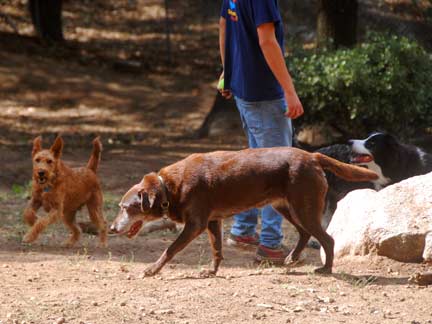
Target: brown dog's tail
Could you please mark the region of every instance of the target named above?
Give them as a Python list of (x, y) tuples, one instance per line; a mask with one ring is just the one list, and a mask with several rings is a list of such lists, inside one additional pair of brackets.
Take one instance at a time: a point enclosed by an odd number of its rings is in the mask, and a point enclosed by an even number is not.
[(318, 161), (322, 168), (329, 171), (333, 173), (337, 176), (347, 181), (357, 182), (366, 181), (370, 181), (378, 179), (378, 175), (374, 172), (368, 169), (361, 167), (344, 163), (319, 153), (313, 153), (314, 156)]
[(98, 167), (101, 156), (102, 148), (102, 144), (100, 141), (99, 137), (96, 137), (93, 141), (93, 150), (89, 160), (87, 164), (87, 168), (88, 168), (96, 172), (96, 171)]

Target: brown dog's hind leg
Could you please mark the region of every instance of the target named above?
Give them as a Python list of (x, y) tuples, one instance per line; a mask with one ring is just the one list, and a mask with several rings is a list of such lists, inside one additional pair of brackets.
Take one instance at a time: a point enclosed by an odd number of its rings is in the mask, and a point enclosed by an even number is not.
[(288, 220), (297, 230), (299, 234), (299, 238), (295, 247), (286, 258), (284, 264), (288, 265), (296, 263), (299, 259), (301, 253), (304, 249), (311, 236), (311, 235), (302, 228), (298, 223), (294, 221), (294, 219), (291, 215), (289, 208), (286, 206), (283, 207), (279, 206), (274, 206), (273, 208)]
[(323, 199), (319, 199), (320, 195), (318, 194), (314, 196), (313, 192), (311, 191), (303, 197), (303, 200), (293, 200), (292, 206), (296, 214), (300, 227), (305, 231), (316, 238), (324, 249), (326, 256), (326, 260), (324, 266), (315, 270), (316, 273), (331, 273), (332, 269), (334, 253), (334, 241), (332, 237), (328, 235), (321, 225), (321, 219), (324, 207)]
[(87, 207), (90, 218), (92, 222), (97, 228), (100, 241), (100, 247), (107, 247), (107, 225), (105, 220), (103, 216), (102, 208), (103, 200), (101, 193), (95, 193), (90, 199), (87, 203)]
[[(162, 254), (158, 260), (144, 271), (144, 276), (152, 276), (158, 273), (165, 264), (169, 261), (180, 251), (186, 247), (189, 243), (203, 232), (206, 228), (208, 224), (200, 223), (195, 223), (194, 220), (189, 220), (185, 224), (183, 230), (177, 238)], [(200, 219), (199, 215), (194, 219)], [(191, 219), (193, 216), (189, 218)]]
[(314, 272), (317, 273), (332, 273), (333, 262), (334, 254), (333, 250), (334, 248), (334, 242), (333, 238), (324, 231), (320, 225), (313, 229), (310, 229), (312, 234), (320, 243), (323, 248), (326, 255), (326, 261), (323, 267), (315, 269)]
[(316, 269), (313, 271), (316, 273), (328, 274), (332, 273), (333, 260), (334, 256), (334, 242), (333, 238), (329, 235), (322, 229), (321, 225), (315, 225), (307, 228), (310, 232), (318, 241), (321, 245), (325, 251), (326, 259), (324, 266)]
[(200, 275), (203, 277), (207, 277), (216, 275), (218, 269), (220, 264), (223, 259), (222, 248), (222, 238), (223, 234), (222, 230), (223, 220), (218, 220), (214, 221), (209, 221), (207, 229), (209, 239), (212, 249), (213, 258), (212, 263), (210, 269), (206, 269), (201, 271)]
[(64, 224), (68, 227), (71, 232), (71, 233), (70, 237), (62, 244), (66, 247), (73, 247), (74, 245), (79, 239), (81, 235), (81, 231), (80, 227), (76, 224), (75, 217), (76, 212), (75, 211), (73, 212), (66, 212), (63, 216), (63, 220)]

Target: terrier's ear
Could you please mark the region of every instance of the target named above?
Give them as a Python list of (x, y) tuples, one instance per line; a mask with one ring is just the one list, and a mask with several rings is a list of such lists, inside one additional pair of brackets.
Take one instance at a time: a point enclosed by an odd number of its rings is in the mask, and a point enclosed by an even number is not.
[(40, 135), (33, 140), (32, 157), (34, 157), (38, 152), (42, 150), (42, 138)]
[(56, 159), (60, 158), (60, 157), (62, 153), (64, 142), (63, 144), (63, 139), (59, 136), (58, 136), (55, 141), (53, 145), (51, 146), (50, 150), (53, 154)]

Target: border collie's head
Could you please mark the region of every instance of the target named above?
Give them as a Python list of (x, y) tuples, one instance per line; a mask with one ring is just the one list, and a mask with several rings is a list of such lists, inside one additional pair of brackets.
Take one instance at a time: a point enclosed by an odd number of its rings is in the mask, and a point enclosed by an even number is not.
[(356, 164), (363, 165), (367, 165), (372, 162), (376, 161), (376, 163), (381, 164), (380, 162), (389, 159), (396, 158), (395, 152), (400, 144), (395, 137), (387, 133), (378, 132), (372, 134), (367, 138), (363, 140), (350, 140), (349, 142), (352, 148), (352, 152), (351, 163)]

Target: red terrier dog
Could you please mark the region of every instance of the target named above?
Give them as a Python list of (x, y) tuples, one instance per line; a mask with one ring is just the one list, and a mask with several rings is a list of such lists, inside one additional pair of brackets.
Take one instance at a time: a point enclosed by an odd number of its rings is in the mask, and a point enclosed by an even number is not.
[[(76, 213), (82, 206), (86, 205), (92, 222), (98, 229), (101, 246), (106, 246), (107, 236), (107, 227), (102, 211), (103, 197), (96, 171), (100, 160), (102, 145), (98, 137), (93, 142), (93, 150), (86, 167), (72, 168), (66, 166), (60, 158), (63, 150), (63, 141), (61, 137), (57, 137), (50, 149), (42, 149), (42, 137), (37, 137), (33, 143), (32, 157), (33, 163), (32, 197), (24, 213), (24, 221), (32, 227), (23, 238), (23, 243), (29, 243), (35, 241), (44, 228), (61, 219), (71, 232), (70, 238), (65, 242), (65, 246), (73, 246), (79, 239), (81, 231), (75, 220)], [(35, 213), (42, 206), (47, 213), (45, 217), (38, 218)]]

